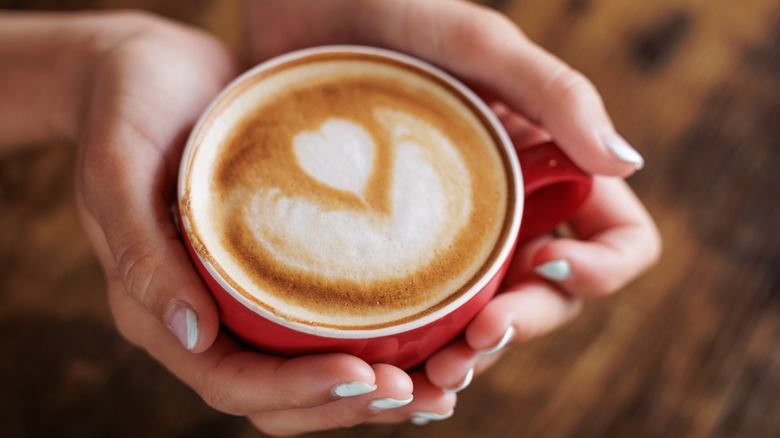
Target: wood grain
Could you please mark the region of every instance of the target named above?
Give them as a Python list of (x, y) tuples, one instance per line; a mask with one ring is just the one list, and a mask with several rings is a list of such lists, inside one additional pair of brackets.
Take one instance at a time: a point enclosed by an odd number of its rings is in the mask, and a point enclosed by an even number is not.
[[(780, 3), (776, 1), (716, 2), (705, 0), (660, 0), (649, 2), (566, 0), (482, 1), (509, 14), (532, 39), (590, 77), (600, 90), (619, 130), (644, 154), (649, 165), (629, 181), (657, 219), (666, 246), (660, 265), (613, 297), (588, 303), (581, 317), (560, 331), (515, 349), (460, 396), (454, 418), (422, 428), (409, 425), (361, 427), (317, 434), (324, 437), (474, 437), (780, 437), (780, 162)], [(73, 204), (73, 151), (64, 145), (44, 145), (36, 150), (0, 155), (0, 358), (0, 436), (258, 436), (244, 420), (215, 413), (145, 354), (127, 344), (114, 331), (104, 298), (101, 273), (81, 232)], [(238, 47), (238, 2), (86, 1), (0, 1), (0, 7), (52, 9), (105, 8), (131, 4), (212, 30), (233, 47)]]

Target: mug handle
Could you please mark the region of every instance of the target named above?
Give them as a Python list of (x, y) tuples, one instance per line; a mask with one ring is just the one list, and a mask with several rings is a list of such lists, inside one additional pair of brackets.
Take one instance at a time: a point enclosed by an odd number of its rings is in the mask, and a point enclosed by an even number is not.
[(524, 182), (524, 200), (523, 215), (519, 236), (519, 242), (524, 242), (554, 230), (559, 224), (572, 217), (585, 201), (590, 193), (593, 182), (593, 176), (578, 168), (553, 142), (547, 142), (518, 151)]

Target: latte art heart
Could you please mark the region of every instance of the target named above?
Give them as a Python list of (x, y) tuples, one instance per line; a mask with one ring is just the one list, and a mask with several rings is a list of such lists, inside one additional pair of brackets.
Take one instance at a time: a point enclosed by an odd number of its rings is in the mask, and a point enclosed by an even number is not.
[[(376, 281), (404, 277), (427, 265), (442, 251), (450, 246), (467, 222), (472, 209), (470, 177), (462, 158), (449, 140), (432, 126), (407, 114), (386, 109), (375, 111), (375, 117), (387, 131), (394, 158), (389, 187), (391, 208), (388, 213), (368, 209), (332, 208), (311, 197), (286, 197), (279, 188), (261, 189), (245, 211), (245, 219), (262, 248), (285, 265), (335, 280), (362, 281)], [(374, 142), (369, 138), (357, 139), (358, 126), (342, 120), (328, 120), (322, 126), (323, 138), (330, 139), (331, 143), (318, 144), (315, 148), (301, 148), (300, 144), (315, 144), (317, 137), (310, 133), (295, 136), (294, 148), (301, 167), (314, 178), (335, 188), (361, 192), (364, 185), (348, 186), (367, 179), (366, 167), (373, 162)], [(360, 178), (350, 179), (342, 176), (347, 172), (358, 174)], [(317, 156), (315, 161), (301, 151)], [(341, 138), (342, 144), (334, 145)]]
[(293, 140), (293, 146), (298, 163), (309, 175), (318, 180), (337, 189), (346, 190), (362, 197), (365, 190), (365, 186), (373, 168), (375, 144), (371, 136), (364, 128), (357, 124), (343, 119), (329, 119), (321, 125), (319, 130), (315, 132), (303, 132), (296, 135)]

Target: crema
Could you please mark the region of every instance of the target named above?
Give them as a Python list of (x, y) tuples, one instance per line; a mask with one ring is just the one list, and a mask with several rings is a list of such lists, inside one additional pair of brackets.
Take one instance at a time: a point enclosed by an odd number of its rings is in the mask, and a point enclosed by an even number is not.
[(306, 324), (349, 329), (373, 329), (419, 318), (447, 304), (467, 290), (491, 263), (506, 236), (513, 196), (507, 162), (498, 140), (478, 111), (439, 79), (398, 62), (365, 54), (329, 54), (276, 66), (248, 79), (219, 101), (196, 137), (182, 207), (191, 227), (195, 249), (241, 294), (281, 317)]

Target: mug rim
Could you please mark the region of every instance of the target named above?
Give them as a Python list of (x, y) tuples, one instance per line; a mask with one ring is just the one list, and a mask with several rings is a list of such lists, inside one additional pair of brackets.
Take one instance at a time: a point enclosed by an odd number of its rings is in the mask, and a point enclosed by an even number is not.
[(512, 204), (511, 219), (500, 236), (500, 248), (491, 259), (488, 269), (481, 268), (478, 279), (466, 290), (445, 305), (420, 317), (394, 324), (376, 328), (346, 328), (312, 325), (288, 319), (267, 309), (238, 291), (201, 252), (193, 245), (194, 253), (211, 278), (235, 300), (253, 313), (285, 328), (314, 336), (341, 339), (366, 339), (390, 336), (424, 327), (452, 313), (480, 293), (499, 272), (511, 255), (519, 236), (524, 207), (524, 186), (522, 170), (512, 142), (500, 121), (484, 101), (458, 79), (436, 66), (406, 54), (386, 49), (367, 46), (349, 45), (327, 45), (293, 51), (265, 61), (249, 69), (234, 79), (211, 101), (194, 126), (183, 149), (178, 175), (177, 202), (182, 236), (193, 244), (190, 219), (181, 212), (181, 204), (187, 193), (191, 164), (198, 146), (197, 140), (201, 131), (233, 92), (252, 78), (265, 72), (302, 59), (320, 55), (335, 54), (349, 54), (369, 56), (393, 61), (432, 76), (454, 90), (487, 123), (486, 127), (500, 144), (505, 163), (509, 193), (514, 193), (514, 197), (508, 205)]

